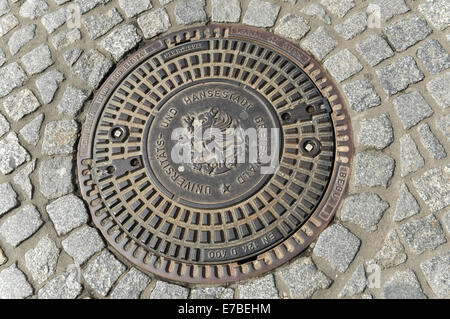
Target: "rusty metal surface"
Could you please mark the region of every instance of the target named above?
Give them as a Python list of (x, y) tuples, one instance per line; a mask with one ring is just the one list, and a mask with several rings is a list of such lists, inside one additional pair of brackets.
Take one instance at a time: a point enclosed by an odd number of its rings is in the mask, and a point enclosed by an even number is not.
[[(189, 29), (163, 37), (146, 45), (119, 65), (98, 91), (87, 114), (79, 146), (78, 171), (80, 186), (95, 223), (110, 244), (121, 254), (144, 270), (173, 281), (208, 284), (236, 281), (262, 274), (286, 262), (306, 249), (332, 219), (348, 185), (353, 150), (352, 145), (350, 120), (338, 91), (319, 64), (301, 49), (273, 34), (247, 27), (213, 25)], [(252, 164), (221, 167), (206, 165), (177, 165), (168, 156), (172, 142), (170, 131), (195, 119), (222, 119), (227, 126), (280, 128), (279, 165), (273, 175), (258, 174)]]

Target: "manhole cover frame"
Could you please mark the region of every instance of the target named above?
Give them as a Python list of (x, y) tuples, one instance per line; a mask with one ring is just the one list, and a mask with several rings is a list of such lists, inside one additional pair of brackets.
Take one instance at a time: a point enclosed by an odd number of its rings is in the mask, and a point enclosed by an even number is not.
[[(342, 97), (336, 85), (323, 68), (313, 57), (291, 42), (265, 30), (239, 25), (209, 25), (186, 29), (163, 36), (147, 44), (126, 58), (103, 83), (96, 93), (87, 112), (78, 146), (77, 163), (78, 179), (83, 198), (88, 204), (94, 224), (99, 229), (110, 245), (129, 261), (142, 269), (162, 278), (183, 283), (196, 284), (214, 284), (227, 283), (247, 279), (261, 275), (282, 265), (306, 250), (309, 246), (332, 220), (348, 188), (351, 174), (351, 167), (354, 149), (353, 148), (351, 122)], [(297, 231), (277, 245), (258, 255), (250, 261), (215, 264), (197, 264), (175, 260), (153, 254), (138, 246), (117, 231), (117, 225), (105, 214), (99, 214), (103, 205), (98, 197), (90, 170), (93, 156), (94, 138), (97, 124), (106, 103), (114, 91), (129, 74), (140, 64), (152, 56), (163, 50), (194, 41), (213, 37), (235, 39), (259, 43), (294, 62), (312, 81), (331, 107), (335, 141), (335, 154), (333, 171), (326, 191), (316, 209)]]

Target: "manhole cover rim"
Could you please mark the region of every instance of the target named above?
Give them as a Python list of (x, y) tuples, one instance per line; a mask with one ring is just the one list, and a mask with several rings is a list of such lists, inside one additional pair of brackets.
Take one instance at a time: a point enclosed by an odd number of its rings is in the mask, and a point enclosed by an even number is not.
[[(333, 218), (346, 192), (350, 180), (353, 151), (351, 124), (343, 99), (336, 86), (319, 63), (313, 57), (291, 42), (267, 31), (251, 27), (238, 25), (210, 25), (201, 27), (196, 27), (172, 33), (150, 42), (120, 63), (97, 91), (88, 110), (79, 143), (77, 160), (78, 168), (78, 179), (83, 197), (88, 204), (94, 223), (112, 247), (128, 260), (142, 269), (167, 280), (196, 284), (216, 284), (237, 281), (261, 275), (280, 266), (306, 250)], [(98, 214), (100, 204), (96, 202), (92, 186), (93, 181), (89, 174), (89, 161), (92, 157), (90, 145), (92, 144), (97, 123), (101, 114), (103, 101), (109, 100), (113, 92), (135, 67), (159, 51), (166, 49), (166, 44), (174, 46), (205, 38), (222, 37), (228, 36), (245, 41), (260, 43), (274, 51), (292, 60), (300, 69), (304, 71), (333, 109), (332, 119), (335, 137), (335, 155), (334, 166), (326, 192), (313, 213), (296, 232), (276, 246), (258, 255), (256, 259), (242, 264), (235, 262), (223, 264), (197, 264), (180, 262), (161, 256), (151, 255), (142, 251), (134, 244), (120, 236), (120, 232), (114, 231), (113, 222)]]

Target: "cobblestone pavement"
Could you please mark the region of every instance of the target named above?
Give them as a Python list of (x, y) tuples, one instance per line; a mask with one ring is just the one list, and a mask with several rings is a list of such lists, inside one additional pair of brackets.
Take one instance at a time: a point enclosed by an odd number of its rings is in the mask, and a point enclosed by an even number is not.
[[(343, 298), (450, 298), (450, 167), (450, 69), (449, 46), (450, 0), (241, 0), (0, 0), (0, 298)], [(322, 62), (346, 98), (352, 119), (356, 152), (350, 191), (332, 225), (325, 230), (310, 249), (290, 263), (263, 277), (222, 287), (187, 287), (163, 281), (141, 272), (109, 248), (93, 225), (80, 195), (75, 176), (75, 150), (85, 110), (102, 79), (116, 63), (147, 39), (192, 25), (200, 25), (212, 22), (241, 23), (267, 29), (289, 39), (311, 53)], [(79, 28), (71, 13), (78, 4), (82, 14)]]

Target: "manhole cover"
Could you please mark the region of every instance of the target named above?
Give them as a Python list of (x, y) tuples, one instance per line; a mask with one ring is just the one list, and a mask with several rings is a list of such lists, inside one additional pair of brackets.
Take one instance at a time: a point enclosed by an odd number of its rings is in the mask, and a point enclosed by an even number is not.
[(111, 245), (132, 262), (144, 269), (168, 279), (193, 283), (214, 283), (234, 281), (261, 274), (282, 264), (304, 250), (332, 219), (348, 183), (352, 150), (350, 121), (338, 92), (317, 62), (296, 46), (270, 33), (242, 26), (210, 26), (185, 30), (156, 40), (135, 53), (119, 66), (98, 91), (86, 117), (78, 153), (78, 171), (81, 190), (90, 207), (94, 222)]

